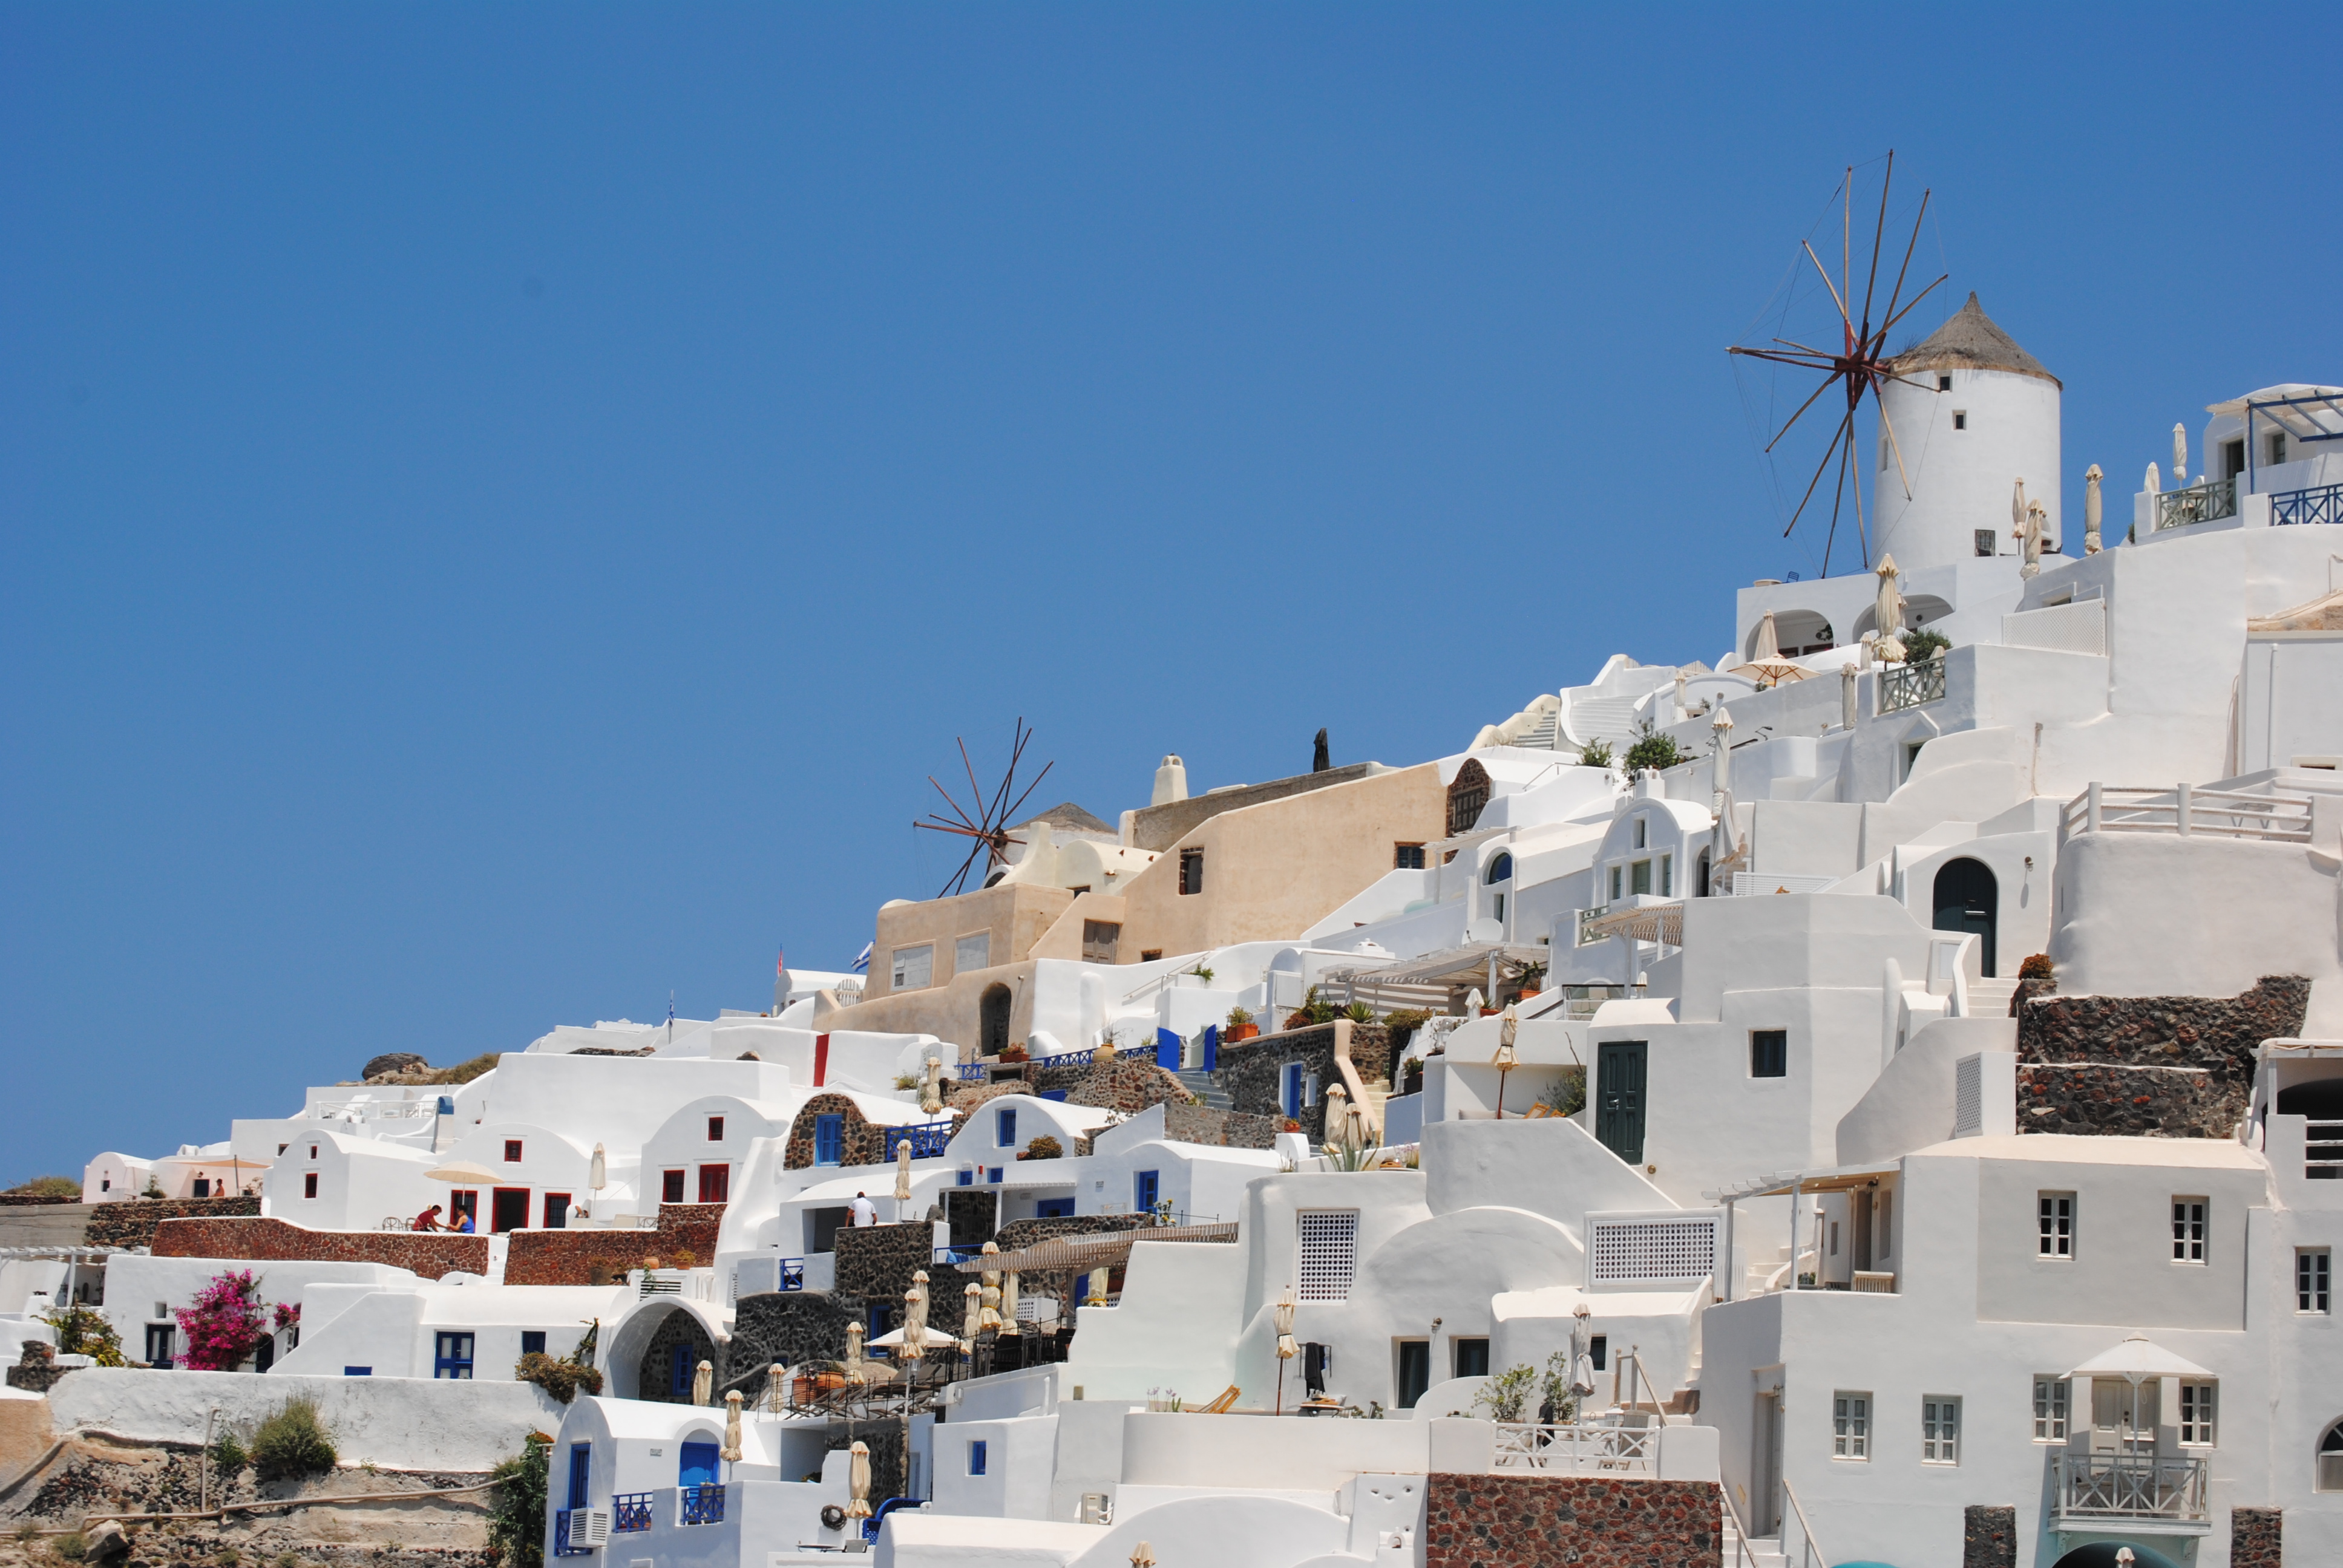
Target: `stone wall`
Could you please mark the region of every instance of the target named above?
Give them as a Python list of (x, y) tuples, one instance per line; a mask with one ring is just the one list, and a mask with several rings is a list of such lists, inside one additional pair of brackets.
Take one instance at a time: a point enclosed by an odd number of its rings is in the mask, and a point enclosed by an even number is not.
[(1723, 1568), (1722, 1506), (1715, 1483), (1552, 1475), (1435, 1474), (1429, 1476), (1423, 1563), (1429, 1568)]
[(575, 1229), (531, 1229), (509, 1232), (504, 1282), (519, 1285), (585, 1285), (592, 1283), (596, 1263), (607, 1263), (616, 1273), (642, 1265), (644, 1259), (655, 1256), (670, 1267), (678, 1251), (689, 1251), (702, 1268), (714, 1262), (719, 1228), (727, 1205), (720, 1203), (661, 1205), (655, 1230)]
[(5, 1369), (5, 1386), (31, 1393), (45, 1393), (71, 1369), (55, 1366), (54, 1347), (43, 1342), (28, 1340), (20, 1342), (20, 1355), (17, 1363)]
[(2273, 976), (2233, 998), (2034, 995), (2017, 1008), (2018, 1131), (2174, 1137), (2227, 1137), (2247, 1112), (2258, 1050), (2265, 1040), (2298, 1034), (2307, 1007), (2310, 981), (2301, 976)]
[[(1313, 1144), (1325, 1140), (1325, 1091), (1342, 1081), (1334, 1060), (1335, 1026), (1332, 1023), (1290, 1030), (1221, 1049), (1214, 1081), (1230, 1093), (1234, 1111), (1269, 1119), (1282, 1128), (1281, 1083), (1286, 1065), (1297, 1061), (1318, 1079), (1319, 1101), (1303, 1108), (1298, 1121)], [(1363, 1081), (1388, 1081), (1391, 1068), (1390, 1035), (1383, 1024), (1353, 1024), (1351, 1034), (1351, 1059)]]
[(724, 1392), (737, 1388), (750, 1401), (763, 1392), (772, 1363), (792, 1368), (812, 1361), (837, 1361), (845, 1358), (848, 1325), (869, 1321), (863, 1298), (840, 1292), (759, 1292), (741, 1297), (738, 1303), (733, 1331), (714, 1392), (719, 1403)]
[[(486, 1275), (489, 1268), (490, 1239), (483, 1235), (452, 1235), (404, 1231), (310, 1231), (274, 1217), (166, 1219), (154, 1228), (151, 1246), (154, 1255), (237, 1261), (322, 1261), (378, 1263), (410, 1270), (424, 1279), (436, 1279), (458, 1271)], [(165, 1207), (160, 1201), (140, 1207)]]
[(1212, 1146), (1268, 1150), (1273, 1150), (1282, 1118), (1182, 1103), (1165, 1105), (1166, 1137), (1169, 1141)]
[(727, 1353), (713, 1343), (700, 1322), (691, 1312), (680, 1310), (669, 1312), (654, 1332), (639, 1364), (638, 1398), (645, 1401), (687, 1404), (690, 1402), (689, 1381), (682, 1393), (673, 1392), (672, 1357), (675, 1346), (688, 1346), (694, 1372), (701, 1361), (711, 1362), (712, 1400), (719, 1401), (727, 1369)]
[(836, 1114), (843, 1117), (842, 1166), (880, 1165), (889, 1162), (882, 1141), (883, 1129), (866, 1121), (852, 1097), (838, 1092), (822, 1092), (809, 1097), (793, 1120), (785, 1151), (785, 1169), (809, 1169), (815, 1165), (814, 1132), (820, 1115)]
[(1969, 1505), (1965, 1508), (1962, 1568), (2016, 1568), (2016, 1509), (2007, 1506)]
[(85, 1245), (124, 1247), (154, 1246), (157, 1227), (165, 1220), (222, 1217), (258, 1217), (261, 1200), (256, 1196), (232, 1196), (224, 1198), (169, 1200), (132, 1200), (100, 1205), (90, 1217), (85, 1233)]
[(2229, 1568), (2282, 1568), (2282, 1509), (2242, 1506), (2232, 1509)]
[(833, 1241), (836, 1290), (873, 1302), (890, 1302), (890, 1327), (900, 1324), (903, 1294), (910, 1288), (914, 1271), (930, 1268), (934, 1251), (934, 1227), (926, 1221), (840, 1229)]

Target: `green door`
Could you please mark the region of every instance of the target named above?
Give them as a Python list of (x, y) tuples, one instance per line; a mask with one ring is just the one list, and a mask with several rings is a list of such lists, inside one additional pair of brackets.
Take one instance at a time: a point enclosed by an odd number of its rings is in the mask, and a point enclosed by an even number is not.
[(1628, 1164), (1643, 1164), (1645, 1121), (1644, 1100), (1647, 1065), (1647, 1041), (1604, 1041), (1598, 1046), (1596, 1134), (1599, 1141)]

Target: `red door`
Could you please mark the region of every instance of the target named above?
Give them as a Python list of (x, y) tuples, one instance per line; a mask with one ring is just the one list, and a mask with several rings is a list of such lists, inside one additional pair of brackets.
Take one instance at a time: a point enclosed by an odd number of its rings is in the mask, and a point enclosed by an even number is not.
[(699, 1201), (702, 1203), (721, 1203), (729, 1201), (729, 1165), (724, 1164), (702, 1165), (699, 1171)]

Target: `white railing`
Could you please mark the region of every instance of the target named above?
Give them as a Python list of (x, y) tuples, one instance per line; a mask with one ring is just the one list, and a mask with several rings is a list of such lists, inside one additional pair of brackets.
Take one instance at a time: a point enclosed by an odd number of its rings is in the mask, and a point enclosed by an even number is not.
[(1529, 1423), (1496, 1423), (1493, 1468), (1499, 1471), (1537, 1471), (1562, 1473), (1614, 1473), (1656, 1477), (1658, 1427)]
[(2167, 833), (2182, 837), (2203, 836), (2305, 844), (2311, 842), (2313, 803), (2309, 797), (2199, 789), (2185, 783), (2164, 790), (2107, 786), (2095, 782), (2063, 808), (2060, 825), (2066, 837), (2085, 832), (2117, 831)]
[(2207, 1521), (2205, 1462), (2202, 1459), (2123, 1453), (2062, 1454), (2058, 1460), (2054, 1516), (2072, 1520), (2152, 1520), (2190, 1523)]
[(2003, 616), (2003, 642), (2005, 646), (2104, 656), (2107, 652), (2106, 604), (2103, 599), (2085, 599)]
[(307, 1114), (312, 1120), (359, 1120), (382, 1121), (407, 1120), (427, 1120), (436, 1116), (438, 1096), (401, 1101), (355, 1100), (341, 1101), (321, 1101), (312, 1107)]
[(1719, 1486), (1718, 1490), (1727, 1518), (1735, 1535), (1735, 1552), (1733, 1568), (1755, 1568), (1755, 1561), (1750, 1543), (1748, 1528), (1733, 1499), (1733, 1488), (1729, 1483)]
[[(1794, 1489), (1785, 1478), (1781, 1484), (1789, 1507), (1784, 1518), (1781, 1538), (1782, 1557), (1785, 1565), (1795, 1563), (1798, 1568), (1829, 1568), (1829, 1560), (1815, 1538)], [(1795, 1529), (1796, 1556), (1792, 1555), (1793, 1525)]]

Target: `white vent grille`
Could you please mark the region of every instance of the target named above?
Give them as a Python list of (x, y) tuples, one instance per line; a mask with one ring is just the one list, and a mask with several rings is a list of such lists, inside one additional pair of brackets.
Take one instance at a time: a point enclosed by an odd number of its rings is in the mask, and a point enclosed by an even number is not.
[(1355, 1211), (1322, 1212), (1300, 1213), (1300, 1274), (1298, 1300), (1304, 1302), (1340, 1302), (1348, 1300), (1355, 1271), (1358, 1216)]
[(2102, 656), (2107, 652), (2105, 600), (2091, 599), (2004, 616), (2004, 645)]
[(1590, 1221), (1590, 1282), (1595, 1285), (1669, 1281), (1694, 1281), (1712, 1275), (1715, 1269), (1717, 1226), (1713, 1213), (1678, 1218), (1626, 1218)]
[(606, 1547), (610, 1534), (611, 1511), (601, 1509), (579, 1509), (571, 1512), (570, 1543), (573, 1549), (589, 1549)]
[(1956, 1062), (1955, 1138), (1981, 1135), (1983, 1129), (1982, 1056), (1970, 1056)]

